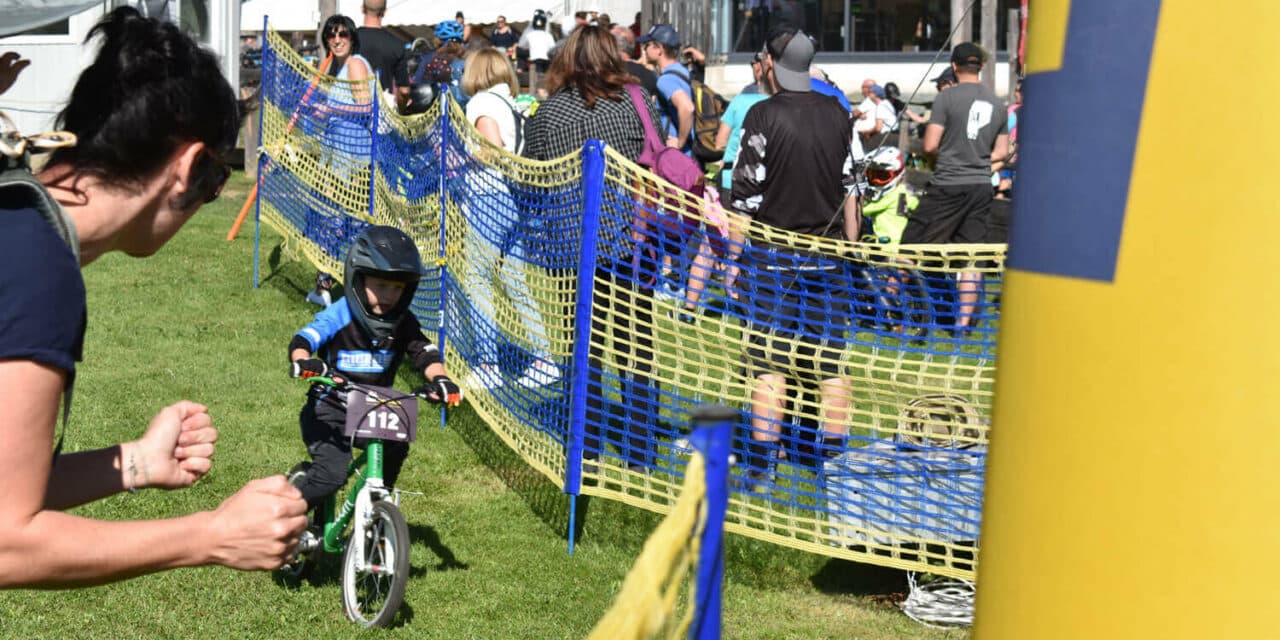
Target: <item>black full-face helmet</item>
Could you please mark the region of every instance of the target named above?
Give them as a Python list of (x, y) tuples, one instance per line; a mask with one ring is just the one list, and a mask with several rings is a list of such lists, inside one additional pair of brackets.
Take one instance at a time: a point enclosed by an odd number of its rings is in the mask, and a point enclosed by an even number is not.
[[(387, 339), (412, 302), (421, 276), (422, 268), (419, 253), (412, 239), (396, 227), (373, 225), (359, 233), (348, 250), (344, 271), (348, 302), (353, 319), (362, 330), (377, 344)], [(385, 314), (378, 315), (371, 313), (364, 291), (364, 279), (367, 275), (404, 282), (406, 286), (404, 293), (394, 307)]]

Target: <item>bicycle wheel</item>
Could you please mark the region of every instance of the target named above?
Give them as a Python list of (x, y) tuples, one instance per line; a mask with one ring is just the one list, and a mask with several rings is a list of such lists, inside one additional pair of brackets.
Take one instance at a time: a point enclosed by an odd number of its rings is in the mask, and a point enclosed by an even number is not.
[[(344, 611), (349, 619), (366, 627), (386, 627), (392, 622), (403, 600), (409, 574), (409, 561), (410, 543), (407, 525), (401, 513), (395, 505), (387, 501), (379, 501), (373, 505), (371, 518), (365, 531), (354, 531), (344, 554), (341, 585)], [(363, 550), (365, 566), (356, 566), (356, 546)]]

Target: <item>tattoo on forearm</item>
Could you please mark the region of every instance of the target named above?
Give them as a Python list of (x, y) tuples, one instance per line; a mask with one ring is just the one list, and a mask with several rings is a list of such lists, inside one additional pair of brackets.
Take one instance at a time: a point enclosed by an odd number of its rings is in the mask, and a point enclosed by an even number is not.
[[(137, 460), (136, 452), (131, 450), (129, 456), (129, 462), (127, 466), (129, 471), (130, 481), (130, 485), (127, 489), (135, 490), (141, 486), (146, 486), (149, 482), (148, 474), (145, 462), (144, 460), (140, 470)], [(143, 481), (139, 482), (139, 475), (140, 473)]]

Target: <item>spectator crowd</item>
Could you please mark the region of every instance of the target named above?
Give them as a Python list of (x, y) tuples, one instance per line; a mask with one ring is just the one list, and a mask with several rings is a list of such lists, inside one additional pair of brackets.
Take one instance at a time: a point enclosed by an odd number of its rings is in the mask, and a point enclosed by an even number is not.
[[(777, 444), (789, 398), (800, 392), (820, 400), (819, 424), (811, 436), (814, 461), (845, 452), (853, 394), (837, 366), (854, 300), (846, 272), (795, 248), (743, 242), (746, 223), (828, 240), (917, 245), (1003, 243), (1003, 224), (990, 223), (995, 199), (1009, 197), (1016, 173), (1012, 146), (1021, 94), (1010, 108), (979, 80), (988, 53), (971, 42), (954, 45), (946, 68), (931, 80), (938, 91), (927, 116), (912, 111), (895, 83), (864, 79), (855, 105), (814, 62), (816, 39), (786, 24), (759, 35), (762, 45), (751, 59), (753, 81), (727, 102), (702, 85), (706, 57), (669, 24), (617, 25), (606, 15), (579, 11), (557, 36), (547, 13), (536, 11), (522, 33), (502, 15), (491, 26), (468, 24), (463, 16), (434, 26), (434, 39), (396, 47), (380, 24), (385, 2), (365, 0), (363, 22), (350, 43), (325, 43), (326, 49), (345, 53), (348, 67), (331, 66), (326, 72), (345, 78), (367, 77), (362, 65), (379, 72), (383, 86), (405, 113), (421, 113), (444, 92), (465, 109), (469, 123), (495, 148), (543, 161), (580, 150), (588, 139), (600, 140), (632, 160), (646, 165), (648, 130), (657, 131), (658, 143), (689, 158), (701, 175), (685, 187), (705, 197), (723, 221), (720, 243), (650, 233), (654, 247), (644, 248), (644, 231), (654, 225), (639, 212), (631, 222), (638, 248), (602, 253), (596, 277), (594, 335), (629, 347), (614, 356), (634, 369), (619, 389), (630, 437), (620, 448), (629, 467), (645, 470), (653, 462), (651, 416), (661, 393), (652, 370), (655, 299), (674, 298), (678, 320), (697, 323), (697, 302), (718, 263), (728, 295), (750, 301), (743, 311), (750, 337), (745, 366), (751, 385), (752, 435), (744, 453), (750, 481), (762, 484), (779, 452)], [(947, 320), (961, 337), (974, 326), (983, 278), (978, 268), (948, 267), (955, 309)], [(481, 293), (492, 296), (500, 286), (528, 318), (540, 318), (519, 269), (504, 272), (530, 248), (515, 246), (501, 271), (485, 275)], [(562, 375), (542, 330), (530, 332), (535, 359), (517, 382), (529, 388), (551, 384)], [(492, 390), (505, 384), (491, 348), (461, 385)], [(475, 204), (502, 211), (504, 229), (517, 222), (511, 197), (500, 189), (484, 191)], [(588, 424), (600, 425), (609, 413), (600, 375), (590, 378)], [(604, 343), (591, 345), (592, 371), (606, 367)], [(924, 188), (906, 178), (910, 169), (932, 168)], [(899, 148), (903, 127), (914, 133), (919, 148)], [(689, 273), (673, 273), (674, 256), (683, 256)], [(599, 432), (588, 432), (588, 451), (599, 450)], [(706, 144), (698, 136), (712, 122)]]

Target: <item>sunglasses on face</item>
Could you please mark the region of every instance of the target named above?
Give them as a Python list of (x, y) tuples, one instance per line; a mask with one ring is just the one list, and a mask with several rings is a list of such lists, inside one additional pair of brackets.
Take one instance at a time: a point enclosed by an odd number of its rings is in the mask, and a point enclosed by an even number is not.
[(211, 203), (219, 197), (229, 178), (232, 173), (232, 168), (211, 151), (206, 150), (202, 166), (201, 191), (207, 194), (203, 199), (203, 203)]
[(344, 29), (337, 29), (330, 32), (324, 37), (327, 39), (334, 38), (334, 37), (342, 39), (350, 39), (351, 34), (348, 30)]

